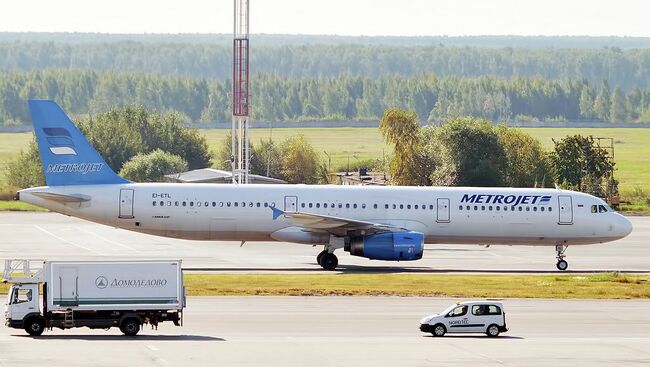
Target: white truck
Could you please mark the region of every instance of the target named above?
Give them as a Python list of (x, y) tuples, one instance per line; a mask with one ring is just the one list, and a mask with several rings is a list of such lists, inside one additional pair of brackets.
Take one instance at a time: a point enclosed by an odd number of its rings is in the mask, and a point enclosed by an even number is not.
[(155, 327), (162, 321), (171, 321), (178, 326), (182, 325), (185, 294), (180, 260), (157, 261), (55, 261), (33, 260), (6, 260), (3, 281), (13, 283), (10, 288), (5, 310), (5, 325), (14, 328), (22, 328), (31, 335), (41, 335), (45, 329), (87, 327), (93, 329), (117, 327), (126, 335), (134, 337), (145, 323)]

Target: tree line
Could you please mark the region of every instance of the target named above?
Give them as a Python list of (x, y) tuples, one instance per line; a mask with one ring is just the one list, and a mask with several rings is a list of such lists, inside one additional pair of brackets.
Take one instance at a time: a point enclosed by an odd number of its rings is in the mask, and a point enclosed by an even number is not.
[[(340, 43), (322, 44), (302, 43), (262, 42), (251, 49), (251, 70), (258, 73), (274, 73), (284, 77), (305, 78), (326, 78), (347, 75), (377, 78), (388, 75), (410, 76), (428, 74), (440, 76), (475, 77), (485, 75), (507, 78), (514, 77), (538, 77), (555, 80), (583, 79), (595, 85), (604, 80), (625, 90), (650, 87), (650, 49), (610, 47), (592, 48), (558, 48), (551, 42), (544, 48), (502, 47), (466, 47), (420, 44), (405, 46), (395, 44), (372, 44), (373, 37), (356, 44)], [(0, 41), (0, 70), (89, 69), (100, 71), (110, 70), (142, 72), (167, 75), (178, 75), (202, 78), (225, 79), (231, 75), (232, 54), (230, 42), (193, 42), (192, 38), (179, 36), (166, 43), (163, 35), (153, 36), (154, 42), (133, 36), (133, 40), (109, 41), (111, 37), (98, 37), (96, 41), (66, 42), (39, 42), (30, 40)], [(467, 39), (470, 45), (481, 44), (480, 36), (477, 40)], [(525, 38), (514, 45), (526, 44)], [(625, 39), (616, 41), (625, 45)], [(315, 39), (327, 43), (327, 39)]]
[[(519, 120), (550, 120), (632, 122), (650, 122), (650, 89), (633, 88), (628, 90), (604, 81), (595, 84), (583, 79), (553, 80), (536, 77), (519, 77), (505, 78), (486, 76), (466, 78), (452, 77), (438, 77), (431, 74), (412, 76), (384, 76), (376, 78), (347, 75), (324, 78), (295, 78), (273, 73), (258, 73), (253, 76), (251, 87), (252, 119), (261, 121), (348, 120), (379, 120), (387, 108), (398, 107), (414, 111), (424, 120), (437, 121), (457, 116), (481, 117), (494, 121)], [(32, 98), (54, 99), (69, 113), (79, 115), (98, 114), (109, 110), (113, 107), (137, 104), (158, 112), (178, 111), (185, 123), (218, 123), (230, 121), (230, 79), (223, 80), (133, 72), (70, 70), (45, 70), (41, 71), (8, 71), (0, 74), (0, 122), (7, 124), (29, 122), (26, 100)]]
[(411, 186), (465, 186), (512, 187), (552, 187), (556, 185), (564, 188), (582, 191), (613, 200), (618, 196), (618, 183), (613, 177), (614, 163), (607, 150), (600, 148), (593, 138), (577, 135), (569, 136), (554, 142), (554, 150), (546, 151), (538, 140), (519, 129), (499, 125), (495, 126), (485, 119), (466, 117), (451, 118), (435, 126), (421, 127), (416, 113), (394, 108), (386, 110), (379, 127), (386, 142), (394, 148), (387, 168), (393, 184)]

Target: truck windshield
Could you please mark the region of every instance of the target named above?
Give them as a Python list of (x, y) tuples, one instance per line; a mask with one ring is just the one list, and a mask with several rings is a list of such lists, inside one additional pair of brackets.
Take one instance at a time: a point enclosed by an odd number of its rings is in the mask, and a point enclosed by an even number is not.
[(7, 303), (5, 304), (10, 304), (14, 303), (12, 301), (14, 297), (14, 293), (16, 288), (15, 287), (11, 287), (7, 298)]

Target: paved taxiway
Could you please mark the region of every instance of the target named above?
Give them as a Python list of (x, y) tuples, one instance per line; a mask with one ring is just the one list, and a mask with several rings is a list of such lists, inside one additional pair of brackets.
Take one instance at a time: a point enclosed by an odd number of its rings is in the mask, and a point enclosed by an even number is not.
[(418, 330), (420, 317), (439, 311), (452, 304), (456, 300), (433, 298), (354, 297), (189, 297), (183, 328), (163, 324), (158, 331), (146, 329), (135, 339), (121, 336), (118, 330), (111, 331), (80, 329), (47, 331), (41, 338), (30, 338), (21, 330), (0, 327), (0, 366), (44, 365), (51, 366), (154, 366), (167, 365), (188, 366), (421, 366), (426, 365), (445, 366), (496, 365), (527, 366), (621, 366), (648, 365), (650, 361), (650, 301), (552, 300), (504, 300), (509, 332), (494, 340), (478, 334), (435, 338)]
[[(314, 261), (321, 248), (304, 245), (272, 242), (247, 243), (241, 248), (238, 242), (213, 241), (209, 242), (178, 240), (125, 231), (54, 213), (15, 213), (5, 212), (0, 214), (0, 259), (13, 258), (73, 259), (78, 260), (101, 259), (131, 259), (180, 258), (184, 259), (184, 267), (234, 272), (317, 272), (322, 270)], [(343, 251), (337, 251), (341, 271), (421, 272), (506, 271), (529, 272), (556, 272), (554, 247), (471, 246), (427, 245), (423, 259), (415, 262), (391, 262), (375, 261), (351, 256)], [(566, 253), (571, 271), (599, 271), (612, 270), (650, 272), (650, 217), (631, 217), (635, 229), (633, 233), (625, 239), (607, 244), (569, 247)]]

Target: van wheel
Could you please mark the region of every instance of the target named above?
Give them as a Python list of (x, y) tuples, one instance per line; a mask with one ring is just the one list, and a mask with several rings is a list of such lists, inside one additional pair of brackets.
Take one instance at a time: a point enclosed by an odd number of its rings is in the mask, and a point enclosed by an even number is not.
[(435, 324), (432, 333), (433, 336), (437, 337), (441, 337), (445, 335), (446, 331), (446, 329), (444, 325), (440, 324)]
[(34, 336), (39, 336), (44, 332), (45, 326), (45, 321), (42, 319), (38, 317), (32, 317), (25, 322), (24, 328), (29, 335)]
[(497, 337), (499, 334), (500, 333), (499, 328), (496, 324), (492, 324), (487, 328), (486, 333), (488, 337)]
[(120, 325), (120, 329), (125, 335), (130, 336), (136, 336), (140, 329), (140, 323), (138, 319), (132, 318), (128, 318), (123, 321), (121, 327)]

